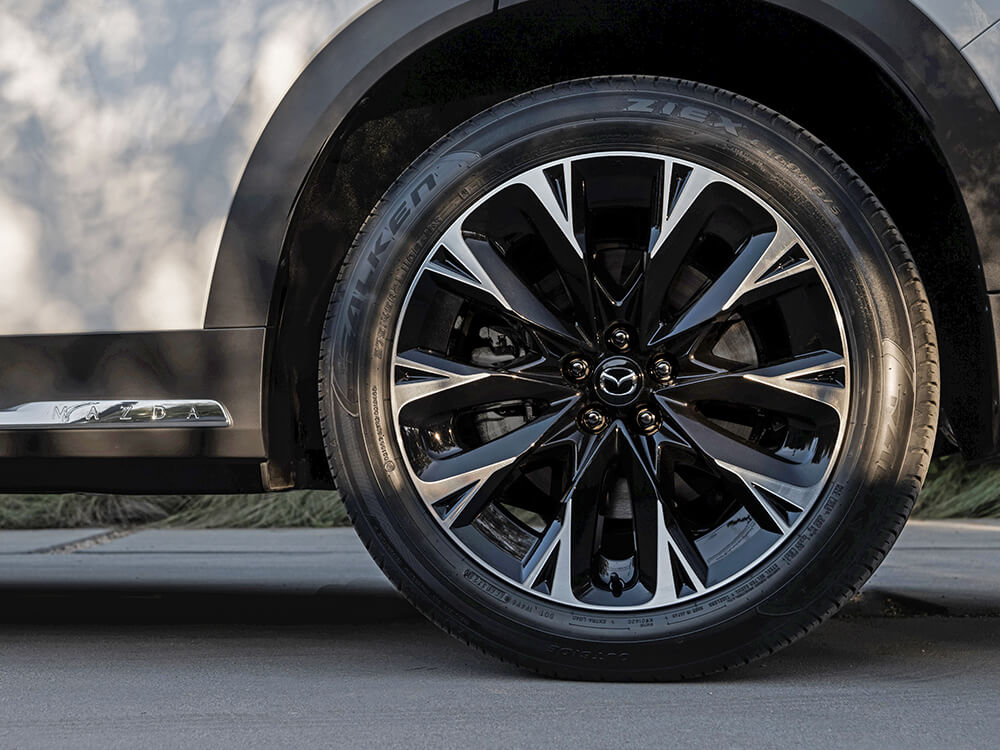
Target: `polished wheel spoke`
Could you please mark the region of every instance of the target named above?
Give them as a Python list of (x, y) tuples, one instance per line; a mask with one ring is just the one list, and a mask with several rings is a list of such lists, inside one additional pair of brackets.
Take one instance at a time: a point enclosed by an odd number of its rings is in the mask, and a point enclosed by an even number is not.
[(396, 373), (395, 402), (396, 412), (405, 418), (424, 416), (512, 400), (557, 401), (574, 395), (576, 391), (560, 380), (530, 373), (530, 369), (538, 365), (538, 360), (531, 360), (516, 367), (503, 370), (493, 370), (457, 362), (424, 350), (413, 350), (397, 355), (395, 359)]
[[(653, 233), (649, 255), (642, 284), (642, 300), (640, 314), (640, 332), (644, 339), (657, 335), (664, 296), (687, 259), (687, 251), (705, 221), (704, 200), (700, 200), (708, 187), (718, 182), (718, 175), (707, 169), (693, 165), (682, 165), (671, 160), (665, 160), (663, 174), (661, 220)], [(693, 210), (697, 204), (700, 210)]]
[(727, 401), (731, 403), (750, 405), (783, 414), (814, 417), (825, 408), (833, 410), (839, 419), (844, 417), (847, 405), (847, 392), (844, 381), (845, 361), (842, 355), (825, 350), (801, 355), (779, 363), (757, 368), (709, 373), (679, 378), (674, 384), (660, 389), (656, 396), (668, 402), (694, 403), (700, 401)]
[(790, 530), (790, 515), (804, 512), (819, 480), (816, 471), (771, 455), (751, 444), (726, 434), (708, 420), (700, 419), (687, 407), (679, 407), (679, 401), (716, 400), (726, 397), (733, 402), (754, 405), (781, 413), (817, 418), (832, 410), (840, 421), (845, 420), (848, 396), (845, 381), (846, 364), (842, 355), (821, 350), (777, 364), (733, 373), (702, 376), (661, 391), (660, 398), (702, 451), (725, 473), (736, 478), (749, 494), (749, 499), (765, 516), (757, 515), (766, 527), (783, 535)]
[(524, 580), (532, 588), (545, 587), (553, 598), (569, 603), (576, 601), (572, 583), (573, 576), (574, 544), (584, 544), (583, 540), (572, 539), (574, 504), (581, 512), (591, 512), (597, 501), (597, 497), (604, 479), (604, 475), (614, 454), (614, 436), (621, 426), (615, 425), (599, 436), (579, 435), (573, 439), (572, 470), (568, 486), (561, 500), (561, 510), (559, 516), (553, 520), (525, 565)]
[(556, 164), (531, 170), (513, 179), (511, 184), (520, 184), (530, 189), (544, 209), (548, 216), (561, 232), (568, 246), (581, 262), (584, 258), (584, 254), (574, 230), (573, 202), (571, 192), (571, 161), (565, 160)]
[(761, 526), (784, 535), (791, 529), (787, 512), (800, 512), (807, 506), (809, 498), (813, 496), (819, 480), (813, 472), (803, 472), (800, 465), (784, 461), (724, 433), (701, 421), (682, 419), (682, 423), (705, 456), (725, 478), (731, 478), (730, 487), (737, 486), (742, 490), (743, 503)]
[(791, 258), (785, 266), (782, 262), (798, 243), (794, 233), (782, 219), (776, 219), (777, 227), (775, 231), (754, 236), (749, 240), (722, 274), (704, 291), (694, 301), (672, 325), (662, 327), (653, 340), (657, 343), (686, 334), (697, 328), (730, 312), (740, 301), (764, 291), (775, 291), (780, 287), (779, 282), (787, 282), (791, 277), (815, 267), (811, 260)]
[(638, 435), (633, 437), (635, 449), (640, 455), (643, 462), (649, 469), (651, 476), (661, 482), (664, 462), (667, 457), (680, 458), (688, 462), (693, 457), (697, 456), (697, 451), (682, 434), (668, 424), (664, 422), (655, 433), (648, 435)]
[(660, 506), (656, 515), (656, 587), (654, 597), (649, 606), (662, 606), (674, 603), (681, 597), (686, 586), (695, 594), (705, 592), (708, 573), (707, 564), (696, 548), (673, 519), (668, 520), (665, 506)]
[(459, 224), (455, 224), (443, 237), (438, 251), (427, 266), (427, 270), (475, 293), (481, 299), (485, 298), (492, 301), (530, 326), (576, 345), (580, 334), (561, 321), (510, 268), (485, 239), (465, 237)]
[(813, 486), (801, 487), (730, 464), (719, 462), (719, 468), (739, 479), (750, 496), (749, 501), (765, 514), (767, 518), (757, 515), (764, 527), (783, 535), (787, 534), (791, 529), (789, 514), (801, 514), (808, 505), (810, 497), (813, 493)]
[(576, 329), (592, 341), (596, 333), (594, 329), (594, 299), (589, 268), (574, 227), (574, 204), (572, 192), (572, 166), (568, 159), (554, 165), (529, 171), (514, 181), (530, 189), (544, 209), (547, 217), (558, 228), (562, 241), (550, 237), (547, 249), (574, 304), (576, 315)]
[(468, 524), (490, 499), (491, 493), (501, 485), (512, 467), (545, 440), (547, 436), (565, 429), (569, 414), (577, 399), (574, 397), (561, 402), (553, 413), (536, 419), (489, 443), (432, 462), (422, 470), (417, 478), (418, 487), (426, 503), (431, 506), (447, 503), (441, 518), (447, 526)]
[(640, 543), (638, 552), (642, 566), (650, 570), (655, 570), (655, 587), (652, 603), (655, 607), (675, 602), (686, 585), (695, 593), (705, 591), (708, 574), (708, 566), (698, 549), (681, 527), (670, 508), (669, 498), (663, 496), (664, 478), (658, 462), (652, 462), (650, 452), (634, 439), (628, 439), (628, 443), (636, 460), (635, 464), (642, 476), (633, 475), (633, 486), (636, 492), (642, 486), (650, 495), (652, 515), (655, 529), (655, 545), (650, 548)]
[(679, 405), (662, 397), (658, 397), (680, 429), (711, 465), (735, 467), (755, 475), (768, 476), (777, 481), (800, 487), (812, 487), (815, 483), (816, 470), (812, 467), (779, 457), (747, 440), (730, 433), (689, 406)]
[[(668, 243), (675, 234), (684, 219), (707, 188), (719, 181), (719, 176), (710, 170), (694, 165), (683, 165), (667, 160), (664, 175), (666, 179), (663, 191), (662, 225), (650, 251), (650, 256), (654, 258), (671, 254)], [(679, 183), (675, 191), (672, 187), (676, 179)], [(678, 174), (682, 169), (684, 174), (681, 179)]]
[(516, 177), (487, 199), (479, 210), (471, 212), (461, 223), (471, 246), (471, 236), (481, 236), (497, 247), (502, 247), (505, 254), (535, 286), (535, 293), (566, 328), (587, 341), (593, 341), (595, 318), (590, 271), (575, 225), (575, 206), (571, 189), (572, 165), (568, 160), (527, 171)]

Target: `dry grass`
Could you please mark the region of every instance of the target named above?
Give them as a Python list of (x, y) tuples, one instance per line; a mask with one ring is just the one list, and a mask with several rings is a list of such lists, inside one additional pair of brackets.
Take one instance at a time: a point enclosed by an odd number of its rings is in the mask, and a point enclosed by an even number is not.
[(932, 463), (924, 489), (919, 498), (914, 513), (914, 517), (928, 519), (963, 518), (1000, 518), (1000, 466), (991, 464), (972, 467), (966, 465), (958, 454), (935, 459)]
[[(350, 525), (347, 514), (337, 492), (311, 490), (251, 495), (122, 496), (84, 494), (44, 495), (0, 495), (0, 529), (108, 527), (225, 528), (330, 527)], [(1000, 466), (967, 467), (958, 456), (946, 456), (933, 462), (924, 490), (918, 501), (913, 517), (932, 519), (1000, 517)]]
[(39, 495), (0, 495), (0, 528), (13, 529), (144, 526), (175, 528), (260, 528), (283, 527), (330, 527), (350, 525), (347, 515), (338, 493), (312, 490), (291, 492), (245, 495), (123, 496), (87, 494)]

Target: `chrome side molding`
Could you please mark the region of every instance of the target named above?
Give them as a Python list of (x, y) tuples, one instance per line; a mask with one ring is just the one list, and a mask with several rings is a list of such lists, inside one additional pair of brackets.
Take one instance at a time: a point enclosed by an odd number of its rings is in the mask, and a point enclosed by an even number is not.
[(232, 426), (232, 419), (226, 407), (215, 400), (176, 400), (119, 399), (109, 400), (30, 402), (0, 411), (0, 429), (81, 429), (114, 428), (226, 427)]

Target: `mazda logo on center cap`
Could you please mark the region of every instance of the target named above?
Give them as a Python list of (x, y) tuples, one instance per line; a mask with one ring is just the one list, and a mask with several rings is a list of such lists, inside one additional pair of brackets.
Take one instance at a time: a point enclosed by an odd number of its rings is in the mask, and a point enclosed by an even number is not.
[(599, 397), (605, 402), (615, 406), (626, 406), (636, 399), (640, 391), (642, 383), (641, 371), (637, 364), (627, 357), (615, 357), (607, 360), (599, 365), (595, 372), (596, 389)]
[(629, 395), (637, 389), (638, 385), (638, 374), (632, 370), (624, 367), (618, 367), (603, 371), (601, 374), (600, 387), (605, 391), (613, 395), (620, 396)]

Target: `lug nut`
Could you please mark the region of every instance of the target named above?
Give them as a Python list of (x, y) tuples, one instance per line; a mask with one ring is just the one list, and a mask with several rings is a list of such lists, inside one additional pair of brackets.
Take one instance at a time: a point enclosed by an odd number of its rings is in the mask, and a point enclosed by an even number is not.
[(611, 330), (608, 335), (608, 343), (614, 348), (620, 351), (626, 351), (630, 345), (630, 333), (625, 329), (620, 327)]
[(656, 380), (661, 383), (667, 383), (671, 381), (673, 377), (673, 365), (666, 359), (661, 357), (655, 360), (650, 367), (651, 373)]
[(658, 430), (660, 422), (660, 418), (654, 410), (644, 405), (637, 410), (635, 418), (636, 424), (640, 431), (645, 434), (652, 434)]
[(592, 433), (598, 433), (604, 430), (608, 424), (608, 419), (601, 411), (592, 407), (584, 410), (580, 415), (579, 420), (580, 426), (585, 430)]
[(590, 373), (590, 364), (584, 359), (579, 357), (575, 357), (568, 362), (564, 369), (565, 374), (568, 379), (574, 382), (580, 382), (586, 379)]

